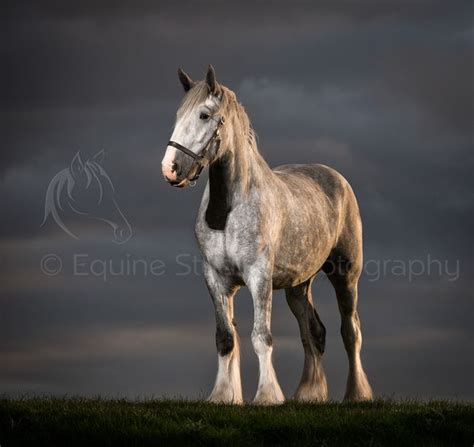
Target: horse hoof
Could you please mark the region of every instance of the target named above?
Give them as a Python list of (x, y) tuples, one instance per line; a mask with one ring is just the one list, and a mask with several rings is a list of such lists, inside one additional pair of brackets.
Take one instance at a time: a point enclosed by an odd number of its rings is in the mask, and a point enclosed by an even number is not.
[(235, 398), (233, 395), (231, 396), (224, 394), (216, 394), (212, 393), (206, 400), (207, 402), (215, 404), (241, 405), (243, 404), (243, 399), (244, 398), (240, 397)]
[(314, 392), (308, 391), (310, 392), (300, 392), (296, 393), (292, 400), (294, 400), (298, 402), (312, 403), (322, 403), (327, 401), (328, 399), (327, 393), (322, 394), (318, 392)]
[(283, 400), (269, 399), (264, 399), (256, 398), (252, 401), (252, 405), (261, 406), (266, 406), (281, 405), (285, 402), (284, 398)]
[(273, 390), (270, 392), (261, 392), (256, 395), (252, 402), (253, 405), (261, 405), (265, 406), (272, 405), (280, 405), (285, 402), (285, 398), (281, 390)]

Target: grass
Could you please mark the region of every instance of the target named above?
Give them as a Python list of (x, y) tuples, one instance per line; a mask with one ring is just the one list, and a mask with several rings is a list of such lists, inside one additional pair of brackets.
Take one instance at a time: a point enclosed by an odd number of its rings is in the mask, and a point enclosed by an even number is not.
[(308, 404), (287, 403), (278, 407), (232, 406), (174, 400), (128, 401), (128, 400), (34, 398), (16, 400), (0, 399), (0, 447), (19, 446), (98, 446), (227, 445), (259, 445), (366, 446), (395, 445), (432, 446), (472, 446), (474, 442), (474, 405), (467, 403), (436, 401), (427, 403), (383, 401), (353, 404), (344, 403)]

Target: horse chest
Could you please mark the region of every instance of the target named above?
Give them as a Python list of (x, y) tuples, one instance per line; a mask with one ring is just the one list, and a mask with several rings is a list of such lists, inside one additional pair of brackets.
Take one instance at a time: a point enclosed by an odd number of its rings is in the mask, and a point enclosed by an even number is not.
[(243, 231), (231, 231), (227, 228), (223, 231), (215, 231), (206, 227), (197, 232), (197, 238), (202, 252), (207, 263), (212, 266), (215, 270), (224, 274), (231, 274), (240, 278), (246, 264), (247, 266), (256, 250), (251, 240), (247, 237)]

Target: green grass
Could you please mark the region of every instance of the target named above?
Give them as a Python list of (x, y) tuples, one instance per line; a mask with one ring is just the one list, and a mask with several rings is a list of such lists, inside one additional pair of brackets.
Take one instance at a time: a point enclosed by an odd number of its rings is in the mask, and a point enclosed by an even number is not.
[(350, 404), (346, 403), (306, 404), (287, 403), (278, 407), (231, 406), (174, 400), (129, 401), (125, 400), (32, 398), (16, 400), (0, 399), (0, 447), (45, 445), (50, 446), (111, 446), (134, 445), (138, 446), (185, 445), (263, 445), (274, 446), (278, 445), (367, 446), (391, 445), (436, 446), (472, 446), (474, 442), (474, 406), (468, 403), (442, 402), (408, 402), (378, 401), (371, 403)]

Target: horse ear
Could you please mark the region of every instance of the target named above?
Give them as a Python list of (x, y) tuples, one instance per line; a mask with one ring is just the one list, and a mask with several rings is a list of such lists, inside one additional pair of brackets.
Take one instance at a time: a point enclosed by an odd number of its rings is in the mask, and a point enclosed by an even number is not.
[(104, 149), (101, 150), (92, 157), (93, 161), (94, 161), (101, 165), (104, 159), (104, 155), (105, 155)]
[(81, 158), (80, 155), (79, 150), (74, 157), (71, 163), (70, 167), (73, 177), (80, 175), (83, 171), (84, 166)]
[(206, 76), (206, 80), (209, 90), (210, 94), (216, 94), (217, 92), (217, 83), (216, 78), (215, 71), (212, 65), (209, 64)]
[(186, 73), (180, 68), (178, 68), (178, 73), (179, 79), (185, 91), (186, 92), (190, 90), (195, 84), (195, 83), (190, 77), (187, 73)]

